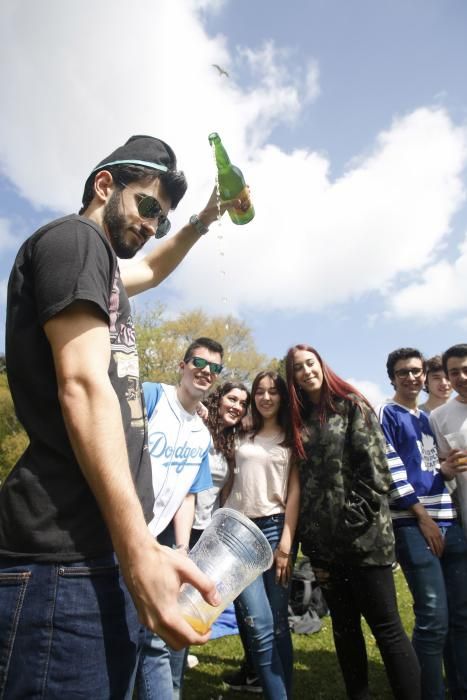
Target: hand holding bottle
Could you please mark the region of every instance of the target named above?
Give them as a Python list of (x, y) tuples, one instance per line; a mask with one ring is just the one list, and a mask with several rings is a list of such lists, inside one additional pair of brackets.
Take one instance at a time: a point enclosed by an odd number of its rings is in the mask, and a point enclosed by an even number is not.
[(217, 168), (217, 177), (221, 202), (225, 202), (233, 198), (240, 199), (240, 206), (229, 207), (228, 211), (231, 219), (235, 224), (245, 224), (252, 220), (255, 214), (251, 201), (249, 188), (246, 184), (242, 173), (238, 167), (232, 164), (218, 134), (214, 132), (209, 135), (209, 141), (214, 150)]
[(224, 201), (218, 202), (217, 189), (215, 186), (207, 203), (199, 215), (199, 217), (206, 226), (210, 226), (213, 223), (221, 216), (227, 211), (234, 209), (241, 209), (246, 205), (238, 198), (234, 198)]

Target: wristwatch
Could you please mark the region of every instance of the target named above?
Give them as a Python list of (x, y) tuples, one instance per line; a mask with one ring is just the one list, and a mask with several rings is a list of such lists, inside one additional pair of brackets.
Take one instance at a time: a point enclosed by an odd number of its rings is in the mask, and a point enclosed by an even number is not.
[(198, 215), (194, 214), (190, 217), (189, 222), (189, 224), (193, 226), (199, 235), (203, 235), (207, 233), (209, 229), (200, 219)]

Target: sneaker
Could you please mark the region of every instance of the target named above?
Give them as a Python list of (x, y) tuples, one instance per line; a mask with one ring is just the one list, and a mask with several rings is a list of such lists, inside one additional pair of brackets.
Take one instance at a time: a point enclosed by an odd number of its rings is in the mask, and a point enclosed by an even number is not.
[(199, 658), (192, 654), (188, 654), (187, 657), (187, 665), (189, 669), (196, 667), (199, 663)]
[(224, 676), (223, 681), (231, 690), (255, 693), (262, 693), (262, 688), (261, 683), (258, 677), (254, 674), (249, 673), (243, 665), (237, 672)]

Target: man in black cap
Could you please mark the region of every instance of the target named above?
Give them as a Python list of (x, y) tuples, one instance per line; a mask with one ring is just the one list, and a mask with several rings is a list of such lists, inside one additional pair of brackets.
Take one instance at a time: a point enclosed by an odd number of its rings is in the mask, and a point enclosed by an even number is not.
[(215, 197), (173, 237), (120, 275), (117, 258), (131, 258), (152, 236), (163, 237), (170, 227), (167, 216), (187, 190), (184, 174), (178, 171), (173, 151), (165, 142), (146, 136), (135, 136), (96, 166), (86, 182), (81, 212), (46, 224), (22, 245), (11, 272), (8, 289), (6, 336), (7, 373), (16, 410), (31, 442), (0, 490), (0, 696), (6, 700), (21, 698), (129, 698), (144, 624), (176, 648), (208, 639), (197, 633), (179, 616), (176, 599), (182, 581), (192, 582), (213, 605), (218, 601), (214, 586), (187, 558), (156, 543), (145, 525), (152, 515), (153, 499), (146, 421), (141, 395), (134, 330), (128, 296), (157, 285), (174, 269), (217, 216)]

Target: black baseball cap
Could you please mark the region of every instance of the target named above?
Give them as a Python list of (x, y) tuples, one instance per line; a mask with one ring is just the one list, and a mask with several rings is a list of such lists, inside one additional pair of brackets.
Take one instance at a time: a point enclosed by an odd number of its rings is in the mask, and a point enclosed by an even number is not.
[(103, 160), (91, 171), (90, 175), (98, 171), (103, 170), (110, 166), (130, 164), (139, 165), (163, 172), (170, 170), (176, 170), (176, 158), (175, 154), (168, 144), (161, 140), (154, 137), (143, 135), (134, 135), (129, 138), (125, 144), (119, 147)]

